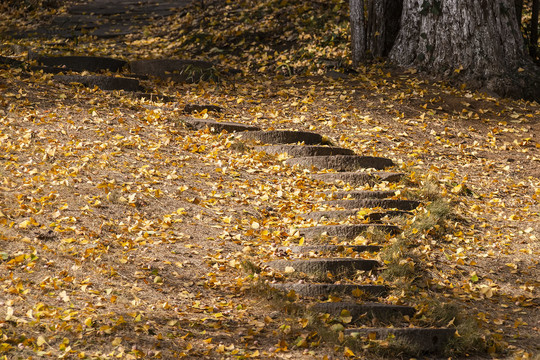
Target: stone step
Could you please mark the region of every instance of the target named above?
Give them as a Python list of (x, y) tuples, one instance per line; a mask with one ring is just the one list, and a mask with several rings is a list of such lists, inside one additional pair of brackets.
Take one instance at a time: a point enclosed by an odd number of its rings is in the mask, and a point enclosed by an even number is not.
[(184, 106), (183, 111), (184, 113), (188, 113), (190, 114), (194, 112), (200, 112), (205, 110), (209, 112), (218, 112), (218, 113), (222, 112), (222, 108), (220, 106), (214, 105), (210, 105), (192, 104), (188, 104)]
[(224, 122), (218, 122), (213, 120), (193, 118), (182, 119), (182, 121), (189, 127), (196, 130), (208, 128), (213, 132), (219, 133), (224, 130), (230, 133), (236, 132), (253, 131), (257, 131), (261, 129), (255, 126), (238, 123)]
[(24, 64), (23, 61), (22, 61), (8, 57), (2, 56), (0, 54), (0, 64), (8, 65), (13, 66), (21, 66)]
[(150, 59), (146, 60), (129, 61), (129, 67), (133, 73), (138, 74), (155, 76), (164, 80), (171, 80), (180, 83), (190, 83), (214, 79), (217, 78), (217, 73), (212, 63), (204, 61), (196, 60), (170, 59)]
[(274, 130), (272, 131), (255, 131), (242, 134), (242, 140), (253, 140), (268, 144), (281, 144), (302, 143), (309, 145), (322, 144), (323, 140), (322, 136), (319, 134), (311, 132), (283, 130)]
[(312, 275), (324, 275), (329, 272), (334, 275), (340, 275), (345, 276), (355, 274), (357, 270), (364, 271), (368, 271), (373, 270), (380, 266), (378, 262), (374, 260), (346, 258), (313, 258), (315, 259), (295, 260), (277, 260), (268, 262), (267, 265), (275, 270), (285, 271), (289, 268), (293, 268), (295, 271)]
[(327, 192), (327, 198), (336, 199), (342, 199), (346, 198), (357, 199), (380, 199), (395, 196), (395, 191), (340, 191), (336, 192)]
[(354, 151), (346, 148), (337, 147), (331, 146), (309, 145), (289, 145), (274, 145), (260, 146), (256, 147), (256, 150), (265, 152), (269, 154), (280, 154), (285, 153), (292, 157), (324, 156), (333, 155), (354, 155)]
[(285, 252), (289, 251), (296, 254), (304, 254), (312, 252), (315, 253), (335, 253), (352, 251), (355, 252), (376, 252), (380, 251), (382, 247), (377, 245), (303, 245), (301, 246), (284, 246), (278, 247), (277, 251)]
[(416, 208), (420, 205), (420, 202), (412, 200), (394, 199), (361, 199), (357, 200), (335, 200), (325, 201), (322, 203), (332, 206), (337, 206), (349, 209), (376, 208), (380, 207), (386, 209), (396, 209), (406, 211), (414, 210)]
[(416, 312), (415, 308), (407, 306), (383, 304), (384, 303), (366, 303), (344, 302), (325, 302), (323, 303), (318, 303), (309, 308), (311, 309), (309, 310), (320, 313), (326, 313), (335, 316), (339, 316), (343, 310), (347, 310), (350, 314), (352, 318), (352, 323), (356, 323), (360, 320), (365, 320), (374, 318), (383, 321), (387, 321), (398, 316), (403, 316), (405, 315), (413, 317)]
[(371, 185), (375, 184), (381, 181), (386, 181), (392, 183), (399, 182), (404, 175), (403, 173), (387, 172), (375, 172), (371, 173), (359, 172), (335, 172), (337, 173), (332, 173), (312, 174), (311, 176), (314, 180), (318, 180), (328, 182), (342, 181), (351, 185), (355, 185), (355, 186), (368, 184)]
[(371, 339), (374, 337), (379, 340), (384, 340), (393, 337), (393, 340), (406, 345), (412, 350), (416, 352), (433, 353), (443, 351), (449, 340), (455, 336), (455, 329), (445, 328), (358, 328), (356, 329), (345, 329), (345, 335), (367, 337)]
[(74, 83), (79, 83), (90, 88), (96, 86), (103, 90), (117, 90), (134, 91), (134, 92), (143, 90), (140, 85), (138, 80), (130, 78), (99, 75), (90, 75), (86, 76), (82, 75), (54, 75), (54, 80), (67, 84)]
[(377, 224), (353, 224), (349, 225), (328, 225), (303, 228), (298, 229), (301, 236), (303, 236), (307, 239), (313, 239), (325, 235), (329, 237), (336, 237), (344, 239), (354, 239), (359, 235), (367, 231), (371, 228), (374, 228), (392, 234), (396, 234), (400, 231), (398, 226)]
[[(346, 210), (324, 211), (318, 211), (305, 214), (301, 214), (298, 216), (304, 219), (309, 219), (318, 221), (325, 218), (330, 219), (338, 220), (357, 215), (360, 211), (357, 209), (350, 210)], [(363, 219), (370, 221), (379, 221), (387, 216), (390, 217), (410, 215), (412, 214), (410, 212), (397, 210), (397, 211), (389, 210), (391, 211), (375, 212), (367, 214), (362, 214)]]
[(303, 167), (321, 169), (332, 169), (343, 172), (352, 171), (363, 168), (385, 169), (394, 165), (393, 161), (389, 159), (381, 157), (350, 155), (334, 155), (332, 156), (314, 156), (294, 158), (286, 160), (285, 163), (290, 166), (298, 165)]
[(117, 72), (127, 65), (127, 61), (106, 57), (84, 56), (37, 56), (36, 60), (39, 63), (46, 66), (63, 68), (78, 72), (87, 71), (91, 72), (108, 71)]
[(388, 295), (388, 287), (383, 285), (377, 285), (335, 284), (303, 283), (279, 283), (269, 285), (274, 289), (286, 292), (293, 291), (299, 295), (303, 296), (314, 297), (327, 296), (331, 294), (339, 294), (357, 296), (363, 294), (370, 296), (382, 297)]

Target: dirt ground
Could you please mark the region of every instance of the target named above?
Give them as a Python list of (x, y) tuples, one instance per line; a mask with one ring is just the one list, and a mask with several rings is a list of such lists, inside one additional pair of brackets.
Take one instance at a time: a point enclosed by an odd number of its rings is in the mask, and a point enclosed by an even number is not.
[[(0, 353), (7, 358), (274, 358), (297, 359), (354, 357), (343, 344), (323, 341), (303, 316), (283, 310), (281, 303), (259, 288), (262, 282), (282, 281), (282, 275), (264, 268), (264, 263), (280, 256), (275, 247), (295, 239), (293, 228), (301, 224), (297, 215), (319, 209), (320, 193), (337, 188), (309, 179), (312, 171), (284, 166), (282, 157), (266, 155), (229, 134), (189, 130), (182, 124), (185, 104), (215, 104), (223, 108), (223, 113), (196, 113), (189, 116), (246, 123), (269, 129), (294, 129), (314, 131), (327, 136), (332, 143), (355, 150), (357, 154), (389, 157), (397, 163), (396, 170), (407, 174), (405, 182), (358, 189), (394, 189), (421, 188), (432, 184), (452, 205), (453, 216), (441, 238), (419, 233), (417, 254), (428, 277), (416, 282), (414, 292), (385, 301), (422, 307), (432, 299), (457, 305), (462, 314), (477, 321), (486, 349), (444, 358), (538, 359), (540, 318), (539, 302), (540, 208), (540, 104), (506, 99), (449, 86), (411, 71), (374, 63), (338, 80), (321, 71), (300, 75), (254, 71), (247, 65), (240, 74), (223, 76), (218, 83), (178, 84), (149, 79), (144, 84), (178, 100), (172, 103), (150, 102), (120, 91), (111, 92), (57, 83), (50, 74), (0, 66), (0, 290)], [(76, 48), (114, 57), (159, 57), (165, 54), (157, 27), (147, 27), (144, 36), (123, 41), (80, 38)], [(31, 39), (3, 39), (2, 55), (23, 58), (13, 47), (32, 47)], [(74, 43), (42, 42), (41, 48), (74, 47)], [(251, 273), (246, 263), (263, 268), (260, 274)], [(355, 352), (359, 358), (370, 358), (369, 352)]]

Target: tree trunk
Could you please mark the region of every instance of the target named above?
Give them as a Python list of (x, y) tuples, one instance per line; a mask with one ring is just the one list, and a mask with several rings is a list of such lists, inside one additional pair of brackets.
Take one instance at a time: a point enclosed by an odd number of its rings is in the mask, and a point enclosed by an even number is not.
[(368, 7), (367, 34), (367, 50), (373, 58), (386, 57), (390, 51), (394, 43), (399, 31), (401, 15), (403, 4), (403, 0), (369, 0)]
[(522, 20), (523, 2), (523, 0), (514, 0), (516, 15), (517, 23), (518, 21), (518, 25), (521, 29)]
[(350, 10), (350, 23), (351, 29), (352, 51), (352, 55), (353, 67), (357, 67), (361, 60), (365, 58), (366, 44), (365, 22), (364, 11), (364, 0), (349, 0)]
[(530, 27), (530, 37), (529, 52), (533, 59), (536, 60), (537, 53), (538, 39), (538, 28), (539, 4), (540, 0), (533, 0), (532, 7), (532, 15)]
[(454, 82), (465, 82), (472, 88), (485, 90), (502, 96), (519, 97), (540, 101), (540, 71), (525, 51), (522, 35), (518, 26), (514, 0), (405, 0), (402, 13), (401, 28), (397, 39), (389, 55), (390, 59), (398, 65), (417, 68), (435, 75), (443, 75)]

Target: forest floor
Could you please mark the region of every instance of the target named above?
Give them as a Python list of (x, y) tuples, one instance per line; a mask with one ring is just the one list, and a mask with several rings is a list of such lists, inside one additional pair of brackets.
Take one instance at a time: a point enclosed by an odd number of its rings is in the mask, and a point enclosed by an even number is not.
[[(500, 98), (426, 78), (411, 69), (395, 69), (383, 63), (366, 64), (353, 73), (349, 68), (346, 1), (242, 1), (201, 7), (199, 2), (175, 15), (153, 21), (137, 32), (109, 39), (87, 36), (46, 38), (1, 36), (0, 54), (24, 60), (30, 50), (49, 54), (109, 56), (129, 60), (148, 58), (194, 58), (212, 61), (221, 69), (239, 69), (239, 73), (224, 71), (218, 81), (184, 84), (145, 79), (145, 85), (178, 100), (172, 103), (150, 102), (121, 91), (104, 91), (57, 83), (49, 73), (0, 66), (0, 353), (8, 358), (47, 357), (80, 358), (318, 358), (373, 357), (370, 344), (355, 349), (325, 341), (304, 315), (285, 311), (282, 302), (260, 288), (262, 283), (280, 280), (283, 275), (265, 268), (264, 263), (280, 256), (275, 247), (294, 239), (299, 214), (318, 209), (319, 193), (336, 188), (310, 179), (310, 171), (283, 165), (282, 158), (262, 153), (226, 134), (187, 130), (181, 122), (186, 104), (214, 104), (223, 108), (222, 113), (198, 112), (191, 116), (257, 125), (265, 129), (293, 129), (313, 131), (327, 136), (334, 144), (353, 149), (357, 154), (390, 157), (407, 176), (402, 183), (365, 186), (360, 189), (430, 189), (451, 203), (453, 217), (444, 223), (442, 234), (419, 233), (415, 265), (423, 275), (385, 301), (415, 306), (420, 311), (428, 304), (455, 304), (462, 318), (474, 319), (482, 342), (445, 358), (539, 359), (540, 347), (540, 104)], [(67, 9), (0, 14), (0, 33), (36, 28)], [(259, 274), (250, 273), (250, 267), (263, 268)], [(279, 213), (268, 217), (268, 208)]]

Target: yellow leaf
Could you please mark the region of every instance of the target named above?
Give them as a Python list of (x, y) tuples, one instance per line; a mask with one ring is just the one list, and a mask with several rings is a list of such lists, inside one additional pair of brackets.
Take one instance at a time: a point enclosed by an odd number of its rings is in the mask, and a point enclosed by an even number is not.
[(296, 271), (294, 268), (295, 267), (287, 266), (284, 271), (286, 273), (292, 273)]
[(339, 302), (343, 299), (339, 297), (338, 296), (330, 295), (329, 295), (329, 301), (332, 302)]
[(89, 317), (85, 319), (84, 323), (87, 327), (91, 327), (93, 323), (92, 320), (93, 319)]
[(348, 357), (355, 357), (355, 356), (354, 352), (350, 349), (351, 348), (345, 347), (344, 351), (344, 355)]
[(291, 301), (292, 301), (296, 300), (297, 296), (295, 291), (294, 290), (290, 290), (288, 294), (287, 293), (287, 298)]
[(69, 302), (70, 300), (69, 296), (67, 295), (66, 291), (62, 291), (59, 295), (61, 299), (65, 302)]
[(25, 220), (18, 225), (20, 229), (21, 228), (24, 229), (31, 226), (32, 224), (31, 220), (30, 219), (26, 219), (28, 220)]
[(479, 288), (481, 294), (482, 294), (487, 298), (491, 298), (493, 295), (493, 288), (488, 285), (481, 285)]
[(120, 337), (115, 337), (111, 344), (114, 346), (119, 346), (121, 344), (122, 340)]
[(6, 311), (6, 316), (5, 320), (7, 321), (11, 320), (12, 316), (13, 316), (14, 310), (12, 307), (8, 307)]
[(38, 336), (37, 340), (36, 342), (37, 346), (43, 346), (41, 345), (46, 344), (46, 341), (44, 337), (42, 336)]
[(344, 309), (341, 312), (340, 316), (340, 320), (344, 323), (348, 324), (349, 323), (352, 321), (352, 316), (350, 312), (348, 310)]

